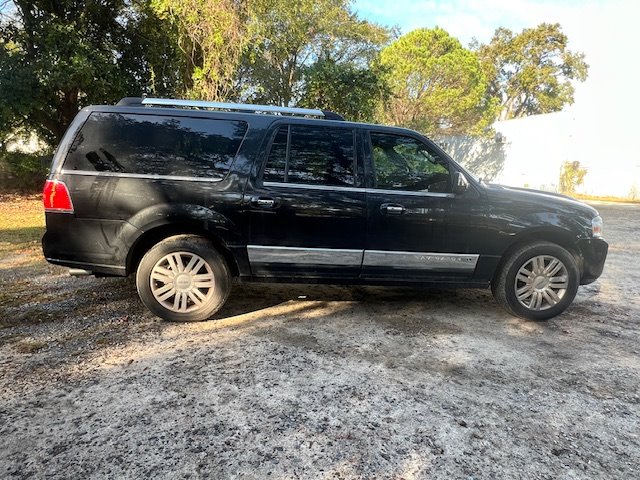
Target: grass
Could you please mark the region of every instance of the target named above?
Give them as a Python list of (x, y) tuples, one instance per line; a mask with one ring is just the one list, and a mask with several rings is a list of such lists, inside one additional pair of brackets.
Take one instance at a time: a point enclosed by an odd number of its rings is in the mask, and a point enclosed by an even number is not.
[(0, 198), (0, 245), (6, 248), (5, 244), (12, 244), (11, 250), (18, 250), (39, 241), (44, 231), (44, 214), (40, 196), (30, 196), (2, 195)]
[(26, 257), (32, 257), (36, 252), (41, 256), (39, 243), (45, 229), (44, 214), (40, 196), (0, 195), (0, 259), (21, 253)]
[(568, 194), (573, 198), (583, 201), (598, 201), (619, 203), (640, 204), (640, 199), (633, 199), (617, 197), (607, 196), (600, 196), (588, 195), (576, 193), (571, 193), (573, 194)]
[[(0, 290), (0, 329), (4, 329), (22, 321), (25, 314), (13, 311), (9, 312), (4, 310), (18, 307), (29, 300), (33, 294), (33, 287), (25, 275), (39, 271), (45, 264), (40, 245), (40, 239), (44, 231), (44, 215), (40, 196), (0, 195), (0, 283), (4, 286)], [(40, 322), (40, 318), (32, 320)]]

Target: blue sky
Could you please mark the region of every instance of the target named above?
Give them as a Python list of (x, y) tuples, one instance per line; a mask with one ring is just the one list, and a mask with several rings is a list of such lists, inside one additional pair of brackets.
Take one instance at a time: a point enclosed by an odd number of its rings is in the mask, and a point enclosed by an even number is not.
[(496, 28), (503, 26), (516, 31), (535, 26), (543, 22), (559, 22), (569, 39), (569, 48), (585, 53), (587, 62), (590, 66), (589, 77), (585, 83), (576, 85), (576, 103), (578, 108), (589, 102), (595, 102), (610, 115), (630, 100), (629, 93), (635, 91), (640, 72), (635, 56), (640, 44), (640, 29), (637, 24), (640, 19), (640, 0), (450, 0), (446, 1), (428, 0), (354, 0), (353, 7), (360, 17), (385, 25), (399, 27), (403, 34), (417, 28), (439, 26), (459, 38), (465, 46), (475, 37), (482, 42), (488, 42)]
[(516, 30), (537, 25), (542, 22), (560, 22), (571, 30), (584, 24), (584, 20), (610, 20), (624, 11), (639, 13), (638, 0), (450, 0), (446, 1), (428, 0), (355, 0), (352, 5), (361, 17), (388, 26), (399, 26), (404, 33), (420, 27), (440, 26), (466, 43), (474, 37), (487, 42), (496, 28), (502, 26)]

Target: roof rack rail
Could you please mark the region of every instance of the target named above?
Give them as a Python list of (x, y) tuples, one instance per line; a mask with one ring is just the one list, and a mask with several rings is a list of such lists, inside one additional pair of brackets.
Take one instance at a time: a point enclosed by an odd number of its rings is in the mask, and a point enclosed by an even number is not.
[(157, 106), (180, 107), (210, 109), (214, 109), (245, 112), (300, 116), (308, 116), (319, 117), (330, 120), (344, 120), (344, 117), (334, 112), (318, 109), (297, 108), (262, 105), (202, 101), (196, 100), (167, 99), (159, 98), (145, 98), (125, 97), (118, 104), (123, 105), (141, 104), (145, 106)]

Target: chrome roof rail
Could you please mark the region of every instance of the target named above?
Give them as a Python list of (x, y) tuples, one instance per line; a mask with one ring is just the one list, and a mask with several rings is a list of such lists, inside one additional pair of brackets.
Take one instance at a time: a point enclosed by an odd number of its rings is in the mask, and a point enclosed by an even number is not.
[(141, 105), (151, 106), (183, 107), (209, 109), (216, 109), (243, 112), (260, 113), (267, 113), (285, 115), (310, 116), (336, 120), (345, 120), (341, 116), (332, 112), (315, 109), (284, 107), (276, 106), (214, 102), (195, 100), (167, 99), (156, 98), (145, 98), (140, 101)]

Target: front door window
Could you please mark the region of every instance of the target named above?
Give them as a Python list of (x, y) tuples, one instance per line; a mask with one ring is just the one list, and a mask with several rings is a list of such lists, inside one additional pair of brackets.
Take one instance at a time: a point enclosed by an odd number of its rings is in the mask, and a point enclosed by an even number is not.
[(448, 163), (437, 156), (437, 152), (429, 151), (428, 146), (411, 137), (382, 133), (370, 133), (373, 161), (375, 172), (375, 183), (374, 188), (386, 190), (396, 190), (420, 192), (451, 193), (452, 189), (451, 174)]

